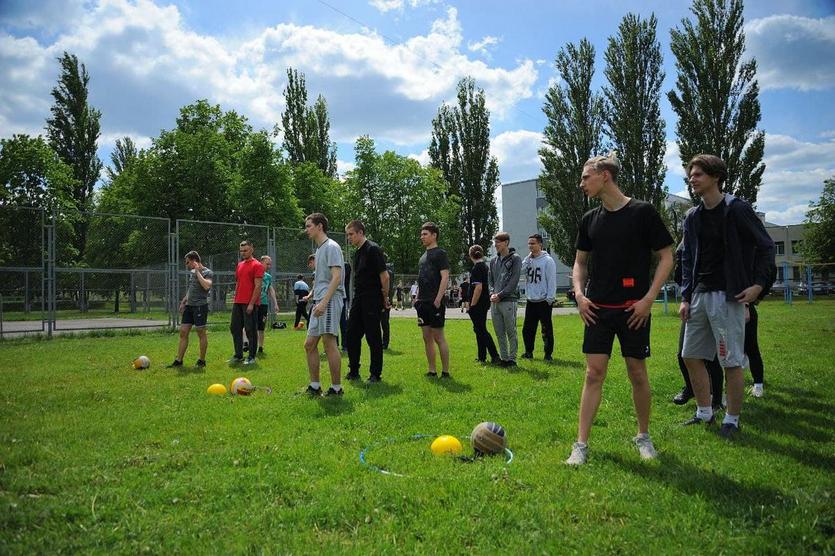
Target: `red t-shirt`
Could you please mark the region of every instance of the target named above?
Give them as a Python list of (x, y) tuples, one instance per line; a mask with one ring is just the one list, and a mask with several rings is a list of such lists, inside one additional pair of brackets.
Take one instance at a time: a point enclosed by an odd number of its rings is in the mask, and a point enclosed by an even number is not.
[(244, 260), (239, 263), (236, 270), (236, 279), (237, 283), (234, 300), (234, 303), (240, 303), (247, 304), (252, 300), (255, 283), (255, 278), (263, 278), (265, 271), (264, 267), (259, 260), (253, 258), (248, 260)]

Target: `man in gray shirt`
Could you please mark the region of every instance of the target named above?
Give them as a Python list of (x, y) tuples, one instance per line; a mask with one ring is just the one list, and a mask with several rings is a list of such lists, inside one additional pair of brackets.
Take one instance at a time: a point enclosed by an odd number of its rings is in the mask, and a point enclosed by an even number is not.
[(510, 237), (507, 232), (500, 232), (494, 236), (494, 243), (497, 254), (490, 262), (488, 276), (491, 306), (491, 313), (493, 325), (498, 341), (501, 360), (500, 366), (511, 367), (516, 366), (516, 357), (518, 349), (516, 322), (518, 295), (517, 291), (521, 270), (521, 259), (515, 252), (510, 250), (509, 243)]
[(185, 255), (185, 264), (190, 273), (188, 279), (186, 294), (181, 301), (179, 309), (182, 314), (177, 358), (167, 367), (174, 368), (183, 367), (183, 359), (188, 347), (190, 330), (193, 326), (198, 334), (200, 355), (196, 363), (196, 367), (205, 367), (205, 360), (207, 349), (207, 335), (208, 295), (212, 285), (213, 272), (209, 269), (202, 265), (199, 254), (195, 251), (191, 251)]

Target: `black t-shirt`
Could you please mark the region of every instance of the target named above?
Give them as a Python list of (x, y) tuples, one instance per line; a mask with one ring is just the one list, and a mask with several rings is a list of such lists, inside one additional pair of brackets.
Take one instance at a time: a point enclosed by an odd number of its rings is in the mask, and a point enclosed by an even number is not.
[(465, 302), (469, 301), (470, 287), (470, 283), (465, 281), (461, 283), (460, 288), (461, 300)]
[(725, 254), (724, 237), (724, 219), (725, 199), (712, 209), (707, 209), (703, 206), (699, 213), (698, 252), (698, 266), (694, 292), (724, 291), (726, 287), (726, 280), (724, 270), (724, 258)]
[(488, 269), (486, 262), (480, 261), (473, 266), (471, 273), (471, 291), (475, 286), (477, 284), (481, 284), (482, 287), (480, 295), (475, 306), (471, 306), (471, 310), (476, 309), (481, 309), (489, 306), (490, 301), (489, 300)]
[(609, 305), (619, 305), (642, 298), (649, 290), (650, 278), (649, 274), (652, 252), (670, 246), (673, 240), (655, 208), (649, 203), (631, 198), (626, 205), (613, 213), (601, 206), (587, 212), (581, 220), (576, 243), (576, 250), (590, 252), (589, 279), (585, 295), (594, 302)]
[(381, 248), (375, 243), (367, 239), (360, 248), (354, 253), (353, 277), (354, 285), (354, 296), (358, 298), (368, 296), (382, 296), (382, 286), (380, 278), (380, 274), (386, 270), (385, 259)]
[(437, 247), (425, 251), (419, 261), (418, 290), (418, 299), (424, 301), (434, 301), (439, 289), (441, 280), (441, 271), (450, 269), (447, 253), (442, 249)]

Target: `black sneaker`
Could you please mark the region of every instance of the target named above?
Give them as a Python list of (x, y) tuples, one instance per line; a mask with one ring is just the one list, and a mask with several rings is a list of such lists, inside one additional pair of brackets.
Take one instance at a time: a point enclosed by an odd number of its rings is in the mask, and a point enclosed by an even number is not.
[(244, 361), (243, 357), (233, 356), (231, 358), (226, 361), (230, 365), (237, 365), (243, 362)]
[(342, 396), (344, 392), (344, 389), (337, 390), (332, 387), (334, 386), (332, 386), (328, 388), (328, 389), (323, 395), (323, 397), (340, 396)]
[(370, 383), (378, 383), (382, 380), (380, 376), (375, 375), (371, 375), (368, 379), (367, 382)]
[(259, 345), (258, 352), (259, 354), (263, 354), (264, 352), (263, 347), (260, 347)]
[(179, 360), (175, 359), (171, 364), (167, 365), (166, 369), (167, 368), (174, 368), (183, 367), (183, 362)]
[(729, 440), (733, 440), (739, 432), (739, 427), (731, 423), (723, 423), (719, 431), (719, 435), (723, 438)]
[(517, 367), (517, 364), (515, 360), (507, 360), (504, 366), (509, 368), (516, 367)]
[(530, 352), (524, 352), (521, 356), (521, 358), (526, 359), (533, 359), (533, 354)]
[(451, 377), (451, 376), (449, 372), (442, 372), (441, 374), (441, 378), (444, 379), (450, 379)]
[(553, 361), (553, 359), (552, 355), (548, 354), (549, 355), (545, 355), (543, 358), (544, 361)]
[(686, 404), (689, 400), (693, 398), (694, 396), (693, 392), (685, 386), (672, 400), (673, 403), (677, 405), (682, 405)]
[(322, 395), (322, 391), (321, 387), (317, 388), (314, 388), (310, 385), (308, 385), (306, 391), (305, 389), (305, 393), (312, 397), (317, 397)]
[(425, 376), (432, 378), (437, 378), (438, 375), (437, 372), (433, 371), (427, 371), (425, 374)]
[(206, 361), (202, 359), (198, 359), (196, 362), (195, 366), (199, 368), (205, 368), (206, 366)]
[(697, 425), (701, 424), (710, 425), (715, 422), (715, 415), (711, 416), (711, 419), (705, 420), (699, 417), (694, 415), (693, 417), (686, 421), (682, 423), (682, 426), (686, 426)]
[(344, 377), (348, 380), (360, 380), (361, 378), (359, 372), (353, 371), (351, 371)]
[(504, 366), (504, 361), (499, 358), (491, 358), (490, 364), (492, 365), (501, 367)]

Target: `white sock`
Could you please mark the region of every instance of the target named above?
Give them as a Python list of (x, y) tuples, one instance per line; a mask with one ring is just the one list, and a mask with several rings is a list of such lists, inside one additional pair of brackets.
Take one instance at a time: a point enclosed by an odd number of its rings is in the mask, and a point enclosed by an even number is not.
[(310, 385), (310, 387), (314, 389), (318, 389), (321, 387), (321, 383), (319, 382), (311, 382)]
[(723, 424), (732, 424), (738, 427), (739, 425), (739, 415), (731, 415), (726, 413), (723, 420)]
[(342, 390), (341, 384), (332, 384), (331, 387), (333, 390), (338, 392)]
[(754, 383), (754, 386), (759, 388), (760, 389), (764, 388), (763, 387), (763, 383)]
[(702, 420), (706, 421), (710, 420), (713, 416), (713, 410), (711, 406), (697, 406), (696, 417)]

